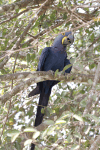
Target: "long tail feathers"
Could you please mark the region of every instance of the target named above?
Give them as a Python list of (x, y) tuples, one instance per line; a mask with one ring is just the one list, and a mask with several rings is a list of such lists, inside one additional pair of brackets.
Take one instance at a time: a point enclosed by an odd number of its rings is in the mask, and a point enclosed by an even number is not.
[(37, 126), (41, 124), (43, 119), (44, 113), (41, 112), (42, 108), (46, 108), (44, 107), (48, 105), (49, 97), (51, 92), (51, 88), (47, 94), (43, 93), (45, 92), (43, 90), (42, 93), (40, 95), (39, 104), (38, 105), (36, 117), (35, 121), (35, 125), (33, 126)]
[(35, 146), (32, 142), (31, 144), (31, 150), (34, 150), (35, 148)]
[[(43, 108), (48, 105), (49, 97), (51, 92), (51, 88), (47, 94), (43, 93), (45, 92), (43, 90), (42, 93), (40, 95), (39, 104), (38, 105), (36, 117), (34, 126), (36, 127), (37, 126), (41, 124), (43, 119), (44, 113), (41, 112), (42, 108)], [(35, 146), (32, 142), (31, 146), (31, 150), (34, 150), (35, 148)]]
[(40, 93), (39, 88), (39, 86), (38, 86), (28, 94), (28, 97), (31, 97)]

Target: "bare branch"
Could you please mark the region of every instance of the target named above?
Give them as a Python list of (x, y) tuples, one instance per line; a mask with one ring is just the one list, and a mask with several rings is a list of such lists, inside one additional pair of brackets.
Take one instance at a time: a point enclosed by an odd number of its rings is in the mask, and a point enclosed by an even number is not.
[(10, 17), (6, 20), (0, 22), (0, 24), (2, 24), (6, 22), (8, 22), (13, 19), (16, 18), (22, 14), (28, 11), (30, 8), (28, 8), (22, 11), (23, 12), (18, 13), (15, 15)]
[[(31, 73), (29, 72), (19, 73), (4, 75), (0, 76), (2, 81), (3, 81), (5, 77), (6, 81), (8, 78), (8, 80), (10, 79), (14, 80), (15, 79), (30, 78), (30, 79), (21, 82), (13, 88), (13, 89), (2, 96), (1, 95), (0, 100), (4, 103), (12, 97), (22, 90), (23, 90), (31, 85), (31, 84), (36, 83), (41, 81), (50, 80), (55, 80), (62, 81), (60, 80), (64, 81), (69, 82), (73, 81), (77, 83), (80, 82), (84, 82), (88, 83), (89, 78), (90, 79), (92, 80), (94, 79), (94, 75), (78, 74), (72, 74), (72, 73), (65, 75), (63, 75), (63, 72), (59, 72), (55, 78), (55, 73), (54, 75), (53, 71), (47, 71), (49, 72), (42, 71), (38, 71), (36, 72)], [(98, 77), (98, 83), (100, 83), (100, 77)]]
[[(46, 0), (39, 8), (34, 16), (30, 21), (28, 25), (26, 27), (24, 31), (18, 39), (14, 46), (12, 47), (11, 51), (14, 50), (18, 49), (22, 40), (24, 39), (27, 33), (31, 27), (38, 18), (39, 16), (43, 14), (46, 10), (47, 9), (44, 9), (45, 4), (46, 6), (50, 4), (53, 0), (49, 2), (49, 0)], [(6, 63), (0, 63), (1, 68), (2, 67), (6, 64), (9, 59), (7, 55), (6, 60), (7, 60)], [(50, 6), (46, 7), (47, 8)], [(27, 1), (28, 0), (26, 0), (26, 1)], [(10, 56), (9, 55), (9, 57), (10, 57)]]
[[(35, 79), (37, 76), (37, 78), (41, 78), (40, 82), (41, 81), (44, 80), (49, 80), (47, 79), (52, 80), (58, 80), (73, 81), (69, 79), (71, 78), (69, 77), (73, 76), (74, 80), (74, 81), (77, 80), (76, 82), (88, 82), (88, 79), (91, 79), (93, 82), (94, 76), (95, 75), (82, 74), (78, 74), (72, 73), (64, 75), (63, 76), (63, 72), (59, 72), (57, 76), (55, 78), (54, 72), (50, 70), (51, 71), (39, 71), (29, 72), (25, 72), (10, 74), (0, 75), (0, 81), (15, 80), (17, 79), (18, 80), (20, 79), (31, 78)], [(100, 83), (100, 77), (98, 77), (98, 83)], [(66, 78), (67, 76), (67, 80)]]
[[(55, 115), (58, 119), (62, 114), (63, 112), (68, 111), (70, 107), (67, 105), (64, 106), (64, 107), (59, 110), (59, 113), (55, 113), (49, 117), (49, 119), (54, 121)], [(35, 128), (39, 131), (42, 131), (48, 127), (48, 125), (43, 122), (38, 126)]]
[(45, 0), (24, 0), (10, 4), (1, 6), (0, 9), (0, 13), (6, 12), (7, 11), (11, 11), (15, 9), (18, 9), (23, 8), (29, 5), (34, 5), (45, 2)]
[(100, 134), (95, 141), (93, 143), (90, 148), (90, 150), (96, 150), (98, 147), (100, 143)]
[(4, 59), (0, 64), (0, 69), (3, 69), (4, 65), (6, 64), (9, 59), (9, 56), (5, 57)]
[(93, 96), (95, 92), (96, 85), (99, 81), (99, 77), (100, 65), (100, 58), (99, 56), (99, 60), (97, 68), (94, 79), (93, 85), (89, 96), (89, 101), (88, 99), (87, 104), (83, 114), (85, 115), (86, 114), (90, 111), (92, 104), (93, 100)]
[[(34, 39), (36, 39), (40, 36), (41, 36), (46, 33), (49, 32), (54, 29), (63, 24), (65, 21), (62, 21), (58, 23), (54, 25), (53, 25), (50, 27), (38, 33), (37, 35), (33, 36), (33, 38), (31, 38), (24, 43), (20, 45), (23, 46), (24, 44), (28, 44), (27, 45), (31, 43)], [(71, 20), (66, 21), (69, 22)]]

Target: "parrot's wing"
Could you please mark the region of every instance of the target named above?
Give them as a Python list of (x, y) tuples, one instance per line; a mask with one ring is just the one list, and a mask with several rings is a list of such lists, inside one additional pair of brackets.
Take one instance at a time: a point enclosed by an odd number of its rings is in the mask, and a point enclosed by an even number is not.
[(43, 68), (45, 61), (49, 54), (50, 47), (45, 47), (47, 48), (44, 48), (41, 54), (38, 65), (37, 70), (38, 71), (42, 71), (43, 69)]

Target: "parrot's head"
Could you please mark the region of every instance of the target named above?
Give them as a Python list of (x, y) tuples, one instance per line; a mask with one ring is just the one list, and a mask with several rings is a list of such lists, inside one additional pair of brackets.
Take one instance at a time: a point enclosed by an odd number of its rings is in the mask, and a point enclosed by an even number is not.
[(71, 31), (69, 31), (58, 35), (54, 41), (53, 46), (54, 47), (59, 47), (59, 48), (63, 46), (66, 47), (68, 45), (73, 43), (74, 41), (74, 36), (73, 36)]
[(74, 36), (73, 36), (71, 31), (63, 33), (62, 32), (63, 37), (62, 38), (62, 45), (68, 45), (73, 43), (74, 41)]

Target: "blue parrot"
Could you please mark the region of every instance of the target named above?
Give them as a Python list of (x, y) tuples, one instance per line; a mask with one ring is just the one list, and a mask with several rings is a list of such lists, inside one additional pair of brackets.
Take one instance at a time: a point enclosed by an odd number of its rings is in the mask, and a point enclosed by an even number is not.
[[(73, 36), (71, 31), (69, 31), (58, 35), (54, 41), (53, 45), (50, 47), (45, 47), (42, 52), (40, 57), (37, 69), (37, 71), (50, 71), (48, 70), (56, 71), (58, 69), (60, 71), (62, 71), (65, 66), (70, 64), (70, 60), (67, 59), (66, 46), (73, 43), (74, 39), (74, 36)], [(37, 87), (29, 93), (28, 97), (35, 96), (33, 95), (40, 94), (40, 96), (37, 111), (34, 127), (35, 125), (35, 127), (41, 124), (43, 119), (44, 114), (40, 110), (48, 105), (49, 97), (50, 96), (52, 87), (60, 81), (52, 80), (47, 80), (42, 82), (37, 83)], [(70, 73), (72, 67), (71, 67), (66, 70), (65, 69), (65, 73)], [(35, 146), (34, 144), (31, 144), (31, 150), (34, 150)]]

